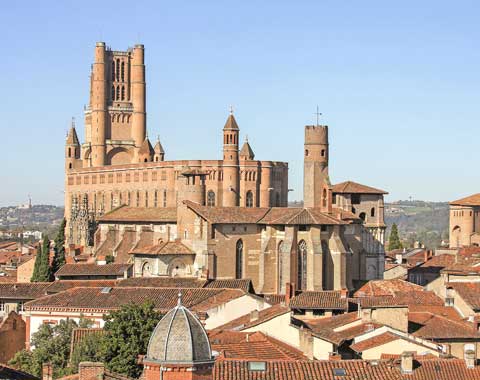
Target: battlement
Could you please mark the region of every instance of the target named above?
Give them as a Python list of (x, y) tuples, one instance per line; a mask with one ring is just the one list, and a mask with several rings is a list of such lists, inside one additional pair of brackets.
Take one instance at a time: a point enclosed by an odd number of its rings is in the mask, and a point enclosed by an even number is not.
[(319, 125), (317, 126), (309, 125), (305, 127), (305, 145), (318, 144), (324, 145), (328, 145), (328, 125)]

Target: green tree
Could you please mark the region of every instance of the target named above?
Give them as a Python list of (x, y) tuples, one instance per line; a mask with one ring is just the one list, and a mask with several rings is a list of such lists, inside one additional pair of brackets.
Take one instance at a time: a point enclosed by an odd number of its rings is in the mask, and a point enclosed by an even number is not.
[(60, 226), (54, 242), (55, 242), (54, 249), (54, 257), (52, 263), (51, 276), (51, 280), (54, 281), (54, 275), (65, 263), (65, 235), (66, 219), (64, 218)]
[(105, 323), (104, 327), (105, 335), (100, 345), (100, 357), (110, 371), (137, 378), (141, 375), (142, 369), (137, 362), (137, 356), (146, 353), (148, 342), (153, 331), (161, 316), (159, 313), (154, 310), (154, 304), (149, 301), (141, 305), (129, 304), (124, 305), (120, 310), (112, 312), (104, 317)]
[(70, 366), (74, 374), (78, 372), (78, 366), (80, 362), (89, 361), (93, 362), (98, 361), (102, 361), (98, 351), (104, 337), (100, 334), (91, 334), (85, 336), (80, 343), (76, 346), (71, 354), (70, 361)]
[(39, 263), (36, 282), (47, 282), (51, 280), (50, 252), (50, 241), (47, 235), (45, 235), (43, 241), (40, 259), (40, 263)]
[(388, 249), (391, 250), (404, 248), (403, 247), (399, 237), (397, 225), (394, 223), (391, 228), (391, 230), (389, 238), (389, 244)]
[(73, 373), (75, 369), (68, 366), (71, 344), (72, 331), (75, 327), (82, 326), (91, 326), (91, 322), (82, 318), (78, 324), (73, 320), (61, 320), (57, 325), (53, 326), (46, 324), (41, 325), (36, 333), (33, 334), (31, 343), (34, 348), (32, 351), (23, 350), (16, 353), (16, 354), (9, 364), (28, 373), (41, 377), (42, 364), (48, 362), (52, 363), (54, 371), (54, 378), (64, 376)]
[(42, 261), (42, 249), (40, 244), (39, 244), (36, 255), (35, 259), (34, 268), (32, 273), (31, 282), (38, 282), (39, 269), (41, 261)]

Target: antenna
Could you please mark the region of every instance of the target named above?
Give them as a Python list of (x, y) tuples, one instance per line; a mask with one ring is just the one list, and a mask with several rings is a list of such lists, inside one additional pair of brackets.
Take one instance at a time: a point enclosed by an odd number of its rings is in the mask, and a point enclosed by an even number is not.
[(319, 119), (322, 114), (322, 113), (319, 112), (319, 108), (317, 104), (315, 115), (316, 115), (316, 126), (319, 126)]

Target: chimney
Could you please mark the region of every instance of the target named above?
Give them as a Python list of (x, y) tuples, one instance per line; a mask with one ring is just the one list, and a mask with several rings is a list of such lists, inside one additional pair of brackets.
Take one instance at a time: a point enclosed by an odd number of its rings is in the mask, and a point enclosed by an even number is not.
[(104, 373), (105, 369), (104, 368), (104, 364), (99, 362), (81, 362), (79, 365), (79, 380), (102, 380)]
[(465, 362), (465, 364), (468, 369), (472, 369), (475, 368), (476, 360), (475, 355), (475, 351), (472, 349), (467, 349), (469, 350), (465, 350), (464, 356)]
[[(401, 365), (400, 363), (401, 369), (401, 373), (404, 374), (411, 374), (413, 371), (413, 357), (414, 353), (412, 352), (406, 351), (401, 354)], [(79, 379), (82, 380), (84, 379)]]
[(252, 310), (250, 313), (250, 322), (252, 322), (258, 320), (259, 316), (259, 311), (257, 310)]
[(286, 282), (285, 299), (285, 303), (288, 307), (292, 297), (295, 295), (295, 285), (289, 282), (287, 284)]
[(52, 364), (50, 363), (44, 363), (42, 366), (42, 380), (52, 380), (53, 378), (53, 373)]
[(424, 262), (427, 262), (428, 261), (430, 256), (430, 252), (427, 250), (425, 250), (424, 253)]
[(403, 260), (403, 256), (402, 253), (397, 253), (395, 256), (396, 259), (395, 260), (397, 264), (402, 264)]
[(341, 289), (340, 292), (340, 298), (342, 299), (346, 299), (348, 295), (348, 289)]

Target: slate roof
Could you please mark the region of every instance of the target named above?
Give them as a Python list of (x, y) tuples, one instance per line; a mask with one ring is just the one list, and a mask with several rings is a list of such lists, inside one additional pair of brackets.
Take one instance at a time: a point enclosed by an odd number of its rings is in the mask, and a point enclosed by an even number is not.
[(480, 193), (478, 193), (453, 201), (450, 202), (450, 205), (471, 206), (480, 206)]
[(348, 193), (371, 194), (389, 194), (386, 191), (371, 187), (364, 185), (351, 181), (346, 181), (332, 186), (332, 193), (345, 193), (350, 194)]
[(132, 267), (132, 264), (118, 264), (112, 263), (110, 264), (101, 265), (93, 264), (66, 264), (61, 267), (55, 274), (57, 276), (82, 276), (86, 275), (91, 276), (102, 276), (109, 275), (122, 276), (126, 271)]
[(140, 222), (163, 223), (169, 223), (167, 222), (175, 223), (177, 220), (177, 211), (176, 207), (155, 208), (139, 207), (130, 207), (123, 205), (105, 214), (97, 220), (101, 223), (118, 222)]
[[(101, 312), (115, 310), (128, 303), (141, 304), (147, 301), (152, 301), (156, 309), (162, 312), (167, 312), (176, 306), (179, 290), (178, 288), (121, 287), (105, 288), (84, 287), (82, 288), (73, 288), (62, 292), (36, 299), (25, 304), (25, 308), (29, 310), (54, 310), (87, 311)], [(215, 289), (183, 288), (181, 291), (184, 305), (197, 312), (205, 312), (210, 309), (228, 301), (238, 298), (245, 294), (243, 291), (232, 289)]]
[(344, 295), (342, 298), (342, 291), (304, 291), (291, 299), (289, 306), (293, 309), (317, 309), (340, 310), (348, 311), (349, 299)]
[(135, 247), (128, 253), (132, 254), (153, 255), (194, 255), (196, 253), (179, 241), (167, 241), (165, 242), (160, 242), (154, 245), (143, 247)]

